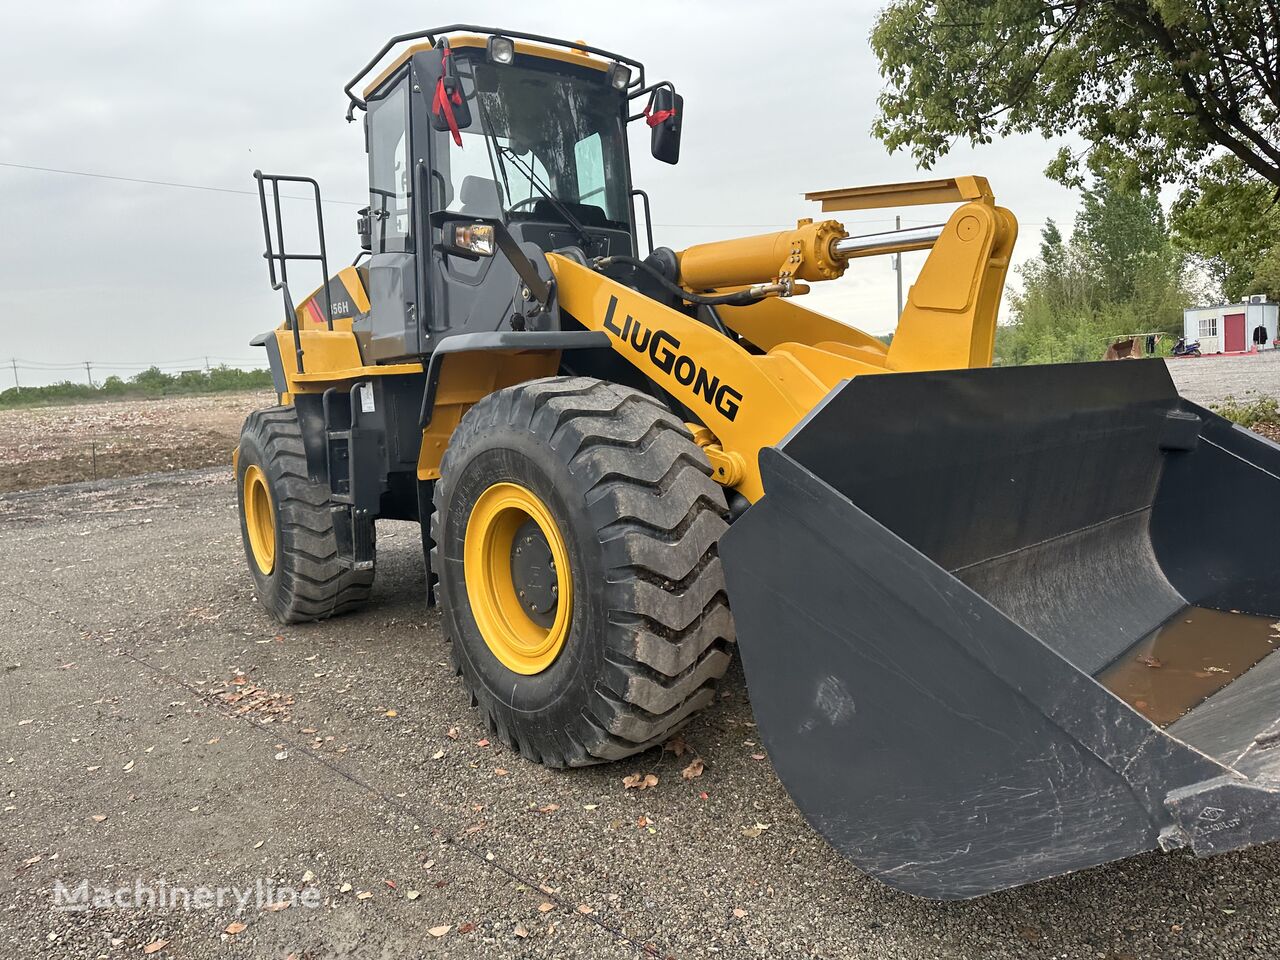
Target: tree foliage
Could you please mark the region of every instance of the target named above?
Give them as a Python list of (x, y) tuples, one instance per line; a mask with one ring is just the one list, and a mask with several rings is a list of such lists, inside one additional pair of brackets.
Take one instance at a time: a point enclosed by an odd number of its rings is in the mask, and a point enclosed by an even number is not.
[(1058, 227), (1050, 220), (1042, 231), (1039, 255), (1021, 266), (1021, 290), (1011, 293), (1012, 323), (997, 330), (997, 359), (1005, 364), (1100, 360), (1110, 336), (1161, 331), (1175, 337), (1181, 333), (1183, 308), (1191, 302), (1183, 256), (1172, 244), (1155, 191), (1126, 189), (1106, 182), (1086, 192), (1070, 238), (1065, 242)]
[(1184, 190), (1171, 209), (1171, 222), (1176, 239), (1184, 248), (1200, 257), (1228, 300), (1235, 301), (1254, 293), (1263, 293), (1280, 300), (1280, 205), (1276, 204), (1274, 187), (1250, 174), (1234, 156), (1226, 156), (1211, 162), (1198, 179)]
[(874, 132), (892, 150), (908, 147), (921, 165), (930, 166), (960, 137), (979, 144), (1012, 133), (1038, 132), (1048, 137), (1078, 134), (1088, 146), (1081, 156), (1064, 148), (1047, 173), (1066, 184), (1082, 184), (1081, 160), (1096, 176), (1146, 184), (1194, 181), (1209, 156), (1229, 152), (1258, 179), (1280, 188), (1280, 4), (1273, 0), (959, 0), (893, 0), (880, 15), (870, 38), (887, 82)]
[(166, 373), (153, 366), (127, 380), (110, 375), (102, 384), (95, 386), (67, 381), (39, 387), (12, 387), (0, 392), (0, 409), (6, 408), (98, 400), (271, 389), (273, 382), (268, 370), (249, 370), (220, 366), (207, 371), (201, 370), (183, 371), (175, 375)]

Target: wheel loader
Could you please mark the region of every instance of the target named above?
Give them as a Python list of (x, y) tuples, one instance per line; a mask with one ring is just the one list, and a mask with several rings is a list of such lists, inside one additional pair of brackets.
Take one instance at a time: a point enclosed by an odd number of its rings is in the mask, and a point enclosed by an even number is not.
[[(1211, 855), (1280, 837), (1280, 510), (1280, 448), (1178, 395), (1161, 361), (992, 368), (997, 313), (1018, 224), (980, 176), (805, 193), (816, 214), (944, 204), (936, 226), (854, 236), (836, 219), (803, 217), (794, 228), (673, 250), (653, 243), (649, 196), (632, 184), (627, 138), (639, 130), (659, 162), (678, 162), (685, 105), (671, 81), (651, 81), (641, 62), (585, 43), (461, 23), (392, 38), (346, 87), (349, 120), (362, 120), (369, 165), (369, 203), (357, 219), (361, 250), (354, 263), (330, 274), (319, 187), (313, 179), (256, 172), (271, 283), (284, 297), (284, 322), (252, 341), (265, 348), (280, 403), (248, 417), (234, 458), (244, 544), (258, 599), (283, 623), (326, 618), (367, 601), (375, 577), (377, 520), (420, 523), (428, 603), (437, 603), (457, 671), (496, 738), (531, 761), (564, 768), (617, 760), (660, 745), (715, 697), (716, 682), (739, 651), (761, 734), (780, 779), (812, 827), (859, 868), (902, 891), (933, 899), (969, 898), (1159, 848)], [(889, 344), (802, 305), (811, 284), (840, 278), (853, 258), (928, 250)], [(318, 245), (286, 246), (281, 187), (314, 200)], [(298, 303), (289, 288), (289, 267), (319, 269), (324, 281)]]

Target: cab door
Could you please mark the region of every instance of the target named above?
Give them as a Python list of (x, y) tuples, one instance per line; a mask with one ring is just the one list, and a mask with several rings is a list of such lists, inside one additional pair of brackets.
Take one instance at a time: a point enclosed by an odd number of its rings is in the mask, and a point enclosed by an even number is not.
[(376, 97), (369, 97), (366, 117), (368, 144), (369, 176), (370, 256), (368, 267), (368, 294), (371, 307), (369, 323), (356, 326), (365, 363), (413, 357), (422, 353), (415, 250), (417, 241), (414, 212), (415, 164), (412, 151), (411, 78), (407, 65), (399, 79), (383, 86)]

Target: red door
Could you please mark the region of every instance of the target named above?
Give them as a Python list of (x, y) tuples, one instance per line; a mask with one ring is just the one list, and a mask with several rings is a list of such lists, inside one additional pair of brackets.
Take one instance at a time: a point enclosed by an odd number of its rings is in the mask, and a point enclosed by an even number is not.
[(1224, 341), (1223, 352), (1244, 352), (1246, 348), (1245, 323), (1245, 314), (1233, 314), (1224, 316)]

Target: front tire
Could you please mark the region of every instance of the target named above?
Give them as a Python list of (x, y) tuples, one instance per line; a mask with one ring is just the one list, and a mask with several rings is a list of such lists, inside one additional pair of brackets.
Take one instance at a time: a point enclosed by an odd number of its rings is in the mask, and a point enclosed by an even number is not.
[(565, 377), (534, 381), (497, 391), (468, 410), (450, 441), (435, 488), (433, 569), (438, 573), (445, 625), (457, 669), (496, 736), (527, 758), (553, 766), (578, 766), (626, 757), (662, 742), (714, 697), (715, 684), (730, 662), (734, 634), (717, 547), (728, 517), (724, 494), (685, 425), (659, 402), (631, 388), (591, 379)]
[(375, 570), (354, 570), (340, 563), (328, 487), (309, 478), (300, 425), (295, 408), (280, 406), (252, 412), (244, 423), (238, 449), (236, 476), (242, 537), (248, 565), (260, 601), (277, 621), (288, 624), (323, 619), (357, 608), (370, 594)]

